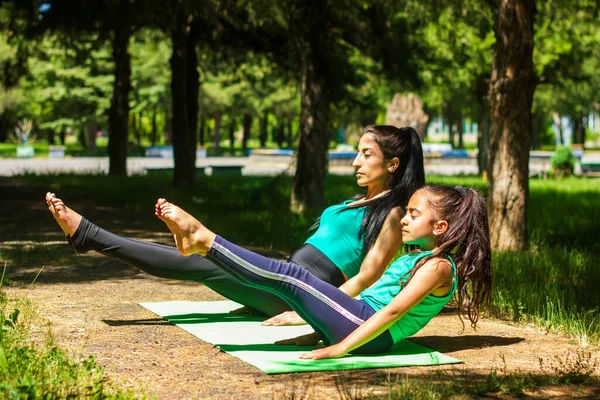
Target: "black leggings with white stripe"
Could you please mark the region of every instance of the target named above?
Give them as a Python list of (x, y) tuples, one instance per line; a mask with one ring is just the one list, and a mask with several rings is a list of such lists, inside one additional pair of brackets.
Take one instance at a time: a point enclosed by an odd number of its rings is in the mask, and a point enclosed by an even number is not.
[[(272, 260), (242, 248), (217, 236), (207, 255), (209, 259), (245, 286), (258, 288), (272, 293), (284, 300), (317, 332), (326, 345), (337, 344), (376, 312), (365, 302), (351, 297), (334, 286), (319, 279), (306, 270), (293, 263)], [(384, 352), (394, 344), (389, 331), (385, 331), (375, 339), (354, 350), (353, 353), (371, 354)]]
[[(268, 316), (272, 316), (291, 309), (288, 304), (276, 295), (251, 287), (241, 285), (227, 273), (209, 260), (199, 255), (194, 255), (187, 257), (181, 255), (175, 247), (168, 246), (121, 237), (103, 229), (83, 218), (77, 230), (69, 240), (75, 252), (82, 253), (93, 250), (105, 255), (128, 263), (154, 276), (171, 279), (199, 282), (225, 297), (247, 306)], [(341, 272), (322, 252), (310, 245), (304, 245), (290, 256), (289, 262), (297, 264), (306, 269), (319, 278), (338, 287), (346, 281)]]

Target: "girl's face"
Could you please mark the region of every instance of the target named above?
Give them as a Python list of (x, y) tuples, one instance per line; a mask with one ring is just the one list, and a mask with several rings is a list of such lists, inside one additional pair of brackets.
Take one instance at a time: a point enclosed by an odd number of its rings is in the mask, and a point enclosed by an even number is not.
[(410, 198), (405, 215), (401, 221), (402, 227), (402, 239), (405, 244), (418, 245), (422, 249), (432, 249), (436, 247), (436, 236), (444, 232), (447, 228), (447, 221), (436, 221), (434, 217), (434, 213), (428, 205), (425, 197), (425, 193), (418, 191)]
[(368, 187), (377, 191), (383, 191), (392, 173), (397, 167), (399, 162), (397, 158), (390, 160), (385, 160), (383, 153), (371, 134), (365, 134), (360, 138), (358, 149), (358, 154), (354, 160), (352, 166), (356, 167), (356, 172), (357, 184), (362, 187)]

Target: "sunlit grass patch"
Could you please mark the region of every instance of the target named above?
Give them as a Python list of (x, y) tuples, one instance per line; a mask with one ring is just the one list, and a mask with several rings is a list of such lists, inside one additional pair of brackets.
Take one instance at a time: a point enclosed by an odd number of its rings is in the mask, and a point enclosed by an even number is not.
[(494, 279), (493, 304), (495, 309), (516, 321), (534, 322), (550, 331), (567, 333), (576, 338), (583, 344), (600, 340), (600, 321), (598, 317), (599, 300), (597, 293), (597, 287), (600, 280), (599, 255), (566, 249), (545, 249), (544, 251), (495, 253), (494, 258)]
[(35, 398), (86, 398), (129, 399), (146, 397), (142, 394), (136, 394), (130, 391), (122, 391), (107, 382), (102, 367), (96, 364), (95, 357), (72, 357), (55, 344), (50, 331), (40, 332), (39, 328), (44, 326), (30, 301), (26, 299), (8, 299), (0, 287), (0, 321), (2, 325), (0, 331), (0, 398), (10, 399)]

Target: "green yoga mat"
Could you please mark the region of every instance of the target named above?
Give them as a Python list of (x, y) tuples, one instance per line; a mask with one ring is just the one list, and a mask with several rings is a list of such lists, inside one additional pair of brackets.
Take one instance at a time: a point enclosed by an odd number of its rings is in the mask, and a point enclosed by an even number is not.
[(375, 355), (350, 355), (339, 359), (321, 360), (302, 360), (297, 357), (315, 347), (286, 346), (274, 345), (275, 341), (294, 337), (312, 332), (309, 326), (266, 327), (259, 324), (264, 318), (232, 315), (228, 312), (241, 306), (233, 301), (196, 302), (182, 301), (171, 302), (139, 303), (144, 307), (206, 342), (213, 344), (233, 356), (258, 368), (267, 374), (335, 370), (433, 365), (457, 363), (461, 361), (405, 340), (398, 343), (385, 354)]

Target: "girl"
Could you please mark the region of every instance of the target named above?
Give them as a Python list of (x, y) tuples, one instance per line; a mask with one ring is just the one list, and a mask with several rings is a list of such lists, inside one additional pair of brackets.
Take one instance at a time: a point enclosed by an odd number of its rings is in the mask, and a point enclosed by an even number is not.
[[(306, 269), (319, 278), (339, 288), (354, 297), (379, 278), (402, 243), (400, 221), (404, 214), (403, 208), (414, 191), (424, 184), (423, 156), (420, 141), (414, 129), (372, 125), (365, 128), (359, 147), (359, 152), (352, 165), (356, 168), (357, 185), (367, 189), (367, 193), (324, 210), (318, 228), (302, 247), (294, 252), (288, 261)], [(200, 282), (222, 295), (269, 316), (274, 316), (291, 308), (279, 297), (255, 288), (240, 285), (210, 260), (198, 256), (182, 257), (176, 248), (120, 237), (100, 228), (67, 207), (52, 193), (47, 193), (46, 200), (49, 208), (76, 252), (81, 253), (93, 250), (126, 262), (150, 274), (160, 277)], [(264, 322), (269, 325), (297, 324), (303, 322), (296, 314), (289, 312)]]
[(468, 317), (474, 327), (477, 321), (481, 304), (489, 300), (492, 277), (488, 222), (484, 200), (478, 192), (469, 188), (432, 185), (420, 189), (411, 197), (402, 220), (402, 237), (405, 244), (418, 246), (420, 251), (407, 254), (394, 262), (374, 285), (360, 293), (360, 299), (354, 298), (292, 263), (280, 262), (263, 257), (235, 245), (214, 234), (193, 217), (164, 199), (159, 199), (155, 207), (155, 214), (166, 223), (173, 234), (178, 249), (183, 255), (200, 254), (210, 259), (242, 284), (267, 290), (282, 298), (311, 325), (327, 347), (315, 350), (300, 357), (307, 359), (338, 358), (350, 353), (382, 353), (403, 338), (413, 335), (428, 323), (457, 292), (459, 308), (466, 304)]

